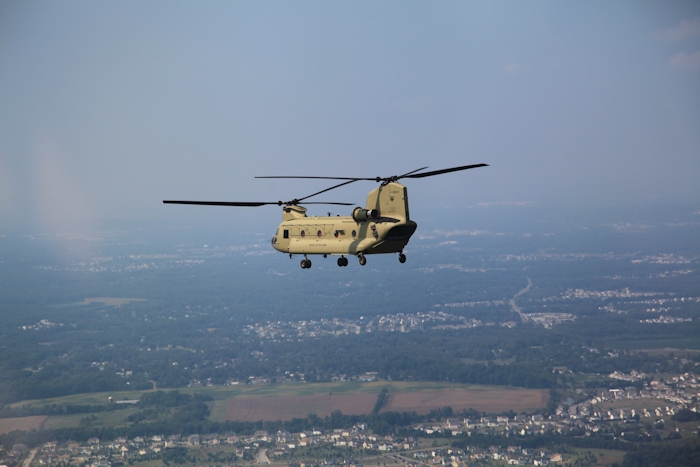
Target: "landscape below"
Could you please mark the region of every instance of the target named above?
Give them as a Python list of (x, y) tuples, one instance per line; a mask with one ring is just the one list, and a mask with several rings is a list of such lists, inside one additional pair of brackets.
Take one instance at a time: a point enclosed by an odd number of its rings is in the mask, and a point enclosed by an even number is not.
[[(419, 465), (426, 461), (458, 464), (516, 461), (574, 465), (633, 464), (639, 459), (666, 458), (666, 465), (695, 465), (698, 458), (700, 335), (700, 225), (694, 212), (685, 218), (592, 222), (522, 221), (516, 228), (420, 229), (407, 248), (408, 263), (401, 265), (393, 255), (373, 257), (365, 267), (338, 268), (333, 260), (315, 260), (313, 269), (300, 271), (297, 262), (270, 252), (266, 235), (235, 235), (224, 229), (105, 229), (77, 236), (67, 233), (8, 235), (0, 242), (3, 324), (0, 334), (0, 437), (2, 464), (17, 466), (34, 453), (38, 463), (88, 463), (93, 467), (125, 463), (154, 467), (176, 463), (219, 465), (265, 462), (267, 452), (272, 462), (321, 464), (326, 460)], [(107, 442), (120, 444), (104, 460), (97, 455)], [(527, 453), (536, 448), (547, 454), (536, 458)]]

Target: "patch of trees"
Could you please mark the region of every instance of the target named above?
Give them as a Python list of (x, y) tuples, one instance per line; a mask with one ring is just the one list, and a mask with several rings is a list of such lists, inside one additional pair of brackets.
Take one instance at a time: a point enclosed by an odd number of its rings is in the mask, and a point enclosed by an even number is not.
[(139, 400), (139, 406), (146, 407), (146, 406), (167, 407), (177, 407), (187, 405), (193, 402), (205, 402), (214, 400), (210, 395), (195, 393), (193, 395), (181, 393), (177, 390), (171, 391), (165, 391), (159, 390), (154, 392), (143, 394)]
[(166, 466), (171, 462), (178, 464), (186, 464), (189, 460), (188, 453), (188, 449), (184, 447), (173, 447), (161, 451), (161, 459)]
[(636, 450), (637, 448), (635, 444), (614, 439), (610, 436), (597, 434), (591, 436), (581, 437), (573, 437), (550, 431), (544, 434), (505, 436), (496, 434), (474, 433), (470, 436), (463, 434), (452, 442), (452, 446), (464, 449), (468, 446), (479, 446), (484, 448), (494, 445), (500, 445), (505, 446), (514, 444), (523, 447), (530, 448), (562, 446), (569, 446), (579, 448), (588, 448), (609, 449), (627, 451)]
[(672, 420), (679, 422), (688, 422), (700, 420), (700, 413), (694, 412), (686, 408), (681, 410), (677, 412), (672, 416)]
[(700, 465), (700, 442), (668, 445), (657, 444), (650, 446), (643, 446), (638, 451), (626, 453), (620, 467), (695, 467)]

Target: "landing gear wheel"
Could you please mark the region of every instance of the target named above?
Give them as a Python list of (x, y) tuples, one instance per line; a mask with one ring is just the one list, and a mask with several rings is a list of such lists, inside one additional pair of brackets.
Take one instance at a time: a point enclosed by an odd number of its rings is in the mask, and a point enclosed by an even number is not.
[(365, 256), (363, 255), (359, 257), (359, 264), (362, 266), (366, 265), (366, 263), (367, 261)]
[(311, 266), (311, 261), (307, 259), (303, 259), (302, 261), (301, 259), (301, 264), (300, 264), (302, 269), (309, 269)]
[(343, 267), (349, 266), (348, 265), (348, 259), (345, 257), (341, 258), (343, 259)]
[(344, 267), (348, 265), (348, 261), (347, 258), (343, 257), (339, 257), (341, 258), (338, 258), (337, 263), (339, 267)]
[(404, 263), (406, 262), (406, 257), (402, 252), (399, 256), (399, 262), (403, 264)]

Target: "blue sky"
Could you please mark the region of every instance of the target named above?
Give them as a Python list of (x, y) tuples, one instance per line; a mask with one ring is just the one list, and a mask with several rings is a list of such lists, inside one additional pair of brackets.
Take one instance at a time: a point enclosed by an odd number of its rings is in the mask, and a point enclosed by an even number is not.
[[(614, 204), (700, 202), (700, 3), (627, 1), (539, 2), (87, 2), (0, 2), (0, 228), (21, 225), (54, 227), (66, 221), (114, 219), (244, 218), (252, 216), (249, 209), (162, 206), (161, 199), (268, 201), (301, 197), (326, 187), (325, 182), (254, 180), (255, 175), (388, 176), (428, 165), (432, 169), (487, 162), (488, 168), (408, 182), (414, 217), (439, 207), (525, 202), (535, 206), (593, 210)], [(371, 183), (348, 185), (317, 200), (363, 203)], [(280, 216), (276, 208), (255, 210), (255, 216), (275, 226)]]

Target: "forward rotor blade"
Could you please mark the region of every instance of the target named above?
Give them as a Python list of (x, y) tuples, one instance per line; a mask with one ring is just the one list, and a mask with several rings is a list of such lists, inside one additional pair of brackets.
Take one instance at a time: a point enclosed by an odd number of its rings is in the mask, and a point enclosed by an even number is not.
[(400, 176), (397, 176), (397, 179), (403, 178), (408, 176), (414, 173), (428, 168), (427, 165), (426, 167), (420, 168), (407, 173)]
[(256, 207), (266, 205), (279, 205), (279, 202), (229, 202), (207, 201), (195, 201), (173, 200), (164, 200), (163, 203), (166, 204), (173, 204), (196, 205), (228, 206), (247, 207)]
[(281, 206), (289, 204), (318, 204), (335, 205), (352, 206), (356, 203), (325, 202), (300, 202), (297, 200), (286, 202), (279, 201), (275, 202), (228, 202), (206, 201), (195, 201), (173, 200), (164, 200), (162, 203), (167, 204), (202, 205), (223, 206), (246, 207), (257, 207), (267, 205), (274, 205)]
[(371, 178), (347, 177), (338, 177), (316, 176), (258, 176), (253, 178), (268, 179), (318, 179), (341, 180), (345, 180), (354, 181), (365, 180), (374, 181), (378, 178), (375, 177)]
[(476, 164), (474, 165), (462, 166), (434, 171), (402, 176), (398, 178), (420, 178), (442, 174), (447, 173), (475, 168), (488, 166), (488, 164)]
[(348, 206), (352, 206), (356, 205), (356, 203), (352, 203), (332, 202), (301, 202), (297, 204), (304, 205), (316, 204), (321, 205), (335, 205)]
[(357, 180), (350, 180), (333, 186), (329, 188), (325, 189), (297, 200), (295, 201), (303, 201), (303, 200), (331, 190), (354, 182)]

